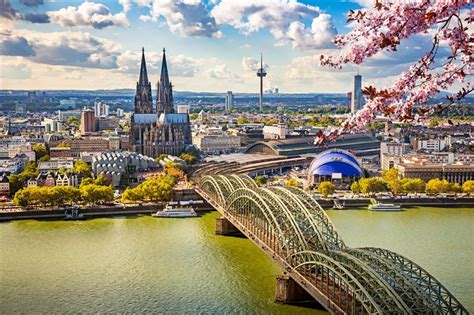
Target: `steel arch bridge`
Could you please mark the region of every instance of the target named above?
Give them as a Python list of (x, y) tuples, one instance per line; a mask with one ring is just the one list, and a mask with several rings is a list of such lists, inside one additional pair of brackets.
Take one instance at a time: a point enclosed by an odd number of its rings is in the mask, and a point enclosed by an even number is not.
[(314, 199), (300, 189), (279, 187), (259, 188), (250, 177), (233, 175), (203, 176), (195, 190), (239, 230), (274, 259), (285, 271), (295, 281), (328, 310), (337, 314), (469, 314), (460, 303), (445, 287), (425, 270), (410, 260), (396, 253), (380, 248), (351, 248), (346, 245), (337, 232), (328, 216)]

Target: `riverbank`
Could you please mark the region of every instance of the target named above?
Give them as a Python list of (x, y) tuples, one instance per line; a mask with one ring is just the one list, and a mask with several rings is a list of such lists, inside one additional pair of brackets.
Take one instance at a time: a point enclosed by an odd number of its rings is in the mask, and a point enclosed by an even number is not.
[[(474, 210), (474, 197), (439, 197), (433, 198), (422, 197), (418, 198), (389, 198), (379, 199), (383, 203), (390, 203), (399, 204), (403, 206), (414, 206), (437, 207), (473, 207)], [(370, 198), (359, 198), (357, 199), (337, 199), (337, 202), (342, 205), (346, 208), (352, 208), (367, 207), (371, 202)], [(334, 205), (334, 199), (317, 199), (318, 203), (325, 209), (332, 209)]]
[[(112, 206), (103, 206), (81, 207), (79, 212), (86, 218), (118, 216), (135, 215), (143, 214), (148, 215), (164, 208), (165, 203), (145, 203), (143, 204), (126, 205), (120, 204)], [(384, 203), (393, 203), (408, 207), (414, 206), (437, 207), (444, 207), (448, 208), (455, 207), (471, 207), (474, 209), (474, 197), (459, 197), (461, 198), (450, 197), (428, 198), (424, 197), (422, 198), (389, 198), (381, 200)], [(30, 219), (64, 219), (64, 208), (26, 210), (21, 208), (14, 208), (7, 211), (0, 210), (0, 222), (4, 221)], [(360, 198), (356, 199), (338, 199), (338, 203), (344, 206), (345, 209), (364, 208), (370, 204), (370, 198)], [(182, 189), (175, 192), (175, 201), (194, 200), (203, 200), (201, 196), (192, 189)], [(330, 199), (319, 199), (318, 202), (324, 209), (332, 209), (334, 205), (334, 200)], [(195, 205), (195, 211), (213, 211), (212, 206), (205, 202), (203, 204)]]
[[(79, 207), (79, 213), (83, 214), (85, 218), (119, 216), (144, 214), (149, 215), (159, 210), (163, 209), (166, 203), (162, 202), (156, 203), (147, 203), (127, 205), (123, 204), (118, 204), (111, 206), (83, 206)], [(22, 220), (29, 219), (64, 219), (65, 215), (65, 207), (57, 208), (24, 209), (17, 207), (14, 208), (4, 209), (0, 209), (0, 221)], [(175, 191), (175, 201), (194, 200), (203, 200), (193, 189), (182, 189)], [(206, 203), (202, 204), (194, 205), (195, 211), (210, 211), (214, 210), (211, 206)]]

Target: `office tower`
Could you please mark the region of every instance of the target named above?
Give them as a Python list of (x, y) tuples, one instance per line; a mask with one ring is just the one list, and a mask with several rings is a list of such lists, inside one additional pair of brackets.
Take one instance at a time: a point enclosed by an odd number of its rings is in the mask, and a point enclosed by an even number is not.
[(94, 111), (91, 110), (87, 108), (83, 108), (85, 109), (81, 112), (81, 116), (80, 129), (81, 134), (86, 134), (91, 132), (95, 132), (97, 129), (97, 121), (95, 116)]
[(234, 101), (234, 97), (232, 91), (228, 91), (226, 96), (225, 99), (225, 110), (228, 111), (232, 110), (233, 108)]
[(109, 105), (106, 104), (101, 102), (100, 100), (96, 100), (94, 104), (94, 108), (95, 116), (98, 117), (108, 117), (109, 113)]
[(359, 110), (362, 108), (364, 100), (363, 101), (362, 88), (362, 76), (358, 74), (354, 76), (354, 81), (353, 90), (351, 96), (351, 114), (353, 115)]
[(120, 108), (117, 108), (116, 113), (117, 117), (121, 118), (122, 117), (124, 116), (124, 110)]

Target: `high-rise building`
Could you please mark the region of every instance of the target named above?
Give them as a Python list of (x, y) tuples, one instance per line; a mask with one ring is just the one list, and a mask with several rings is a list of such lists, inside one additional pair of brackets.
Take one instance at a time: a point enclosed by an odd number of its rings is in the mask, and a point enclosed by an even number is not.
[(228, 111), (232, 110), (233, 108), (234, 101), (234, 97), (232, 91), (228, 91), (226, 96), (225, 99), (225, 110)]
[(108, 105), (104, 103), (99, 100), (96, 100), (94, 103), (94, 108), (95, 116), (98, 117), (108, 117), (109, 115), (109, 105)]
[(267, 74), (264, 68), (263, 63), (263, 54), (261, 54), (261, 65), (257, 72), (257, 77), (261, 78), (260, 79), (260, 85), (259, 104), (259, 110), (262, 111), (263, 109), (263, 79), (266, 75)]
[(351, 94), (351, 114), (355, 114), (356, 112), (362, 108), (364, 100), (363, 101), (362, 88), (362, 76), (358, 74), (354, 76), (354, 79), (353, 90)]
[(116, 113), (117, 117), (121, 118), (122, 117), (124, 116), (124, 110), (120, 108), (117, 108)]
[(93, 132), (96, 132), (97, 128), (97, 121), (95, 116), (94, 111), (91, 110), (87, 108), (83, 108), (85, 109), (81, 112), (81, 116), (80, 129), (81, 134), (85, 134)]
[(129, 149), (136, 152), (153, 157), (157, 157), (161, 154), (178, 155), (184, 151), (188, 145), (192, 145), (191, 129), (188, 113), (176, 113), (173, 102), (172, 85), (169, 79), (165, 51), (163, 48), (163, 54), (160, 80), (157, 84), (157, 90), (156, 113), (153, 112), (151, 89), (151, 85), (148, 80), (145, 59), (144, 50), (142, 50), (142, 59), (139, 80), (137, 84), (137, 88), (135, 100), (135, 111), (131, 119), (131, 124), (129, 140)]

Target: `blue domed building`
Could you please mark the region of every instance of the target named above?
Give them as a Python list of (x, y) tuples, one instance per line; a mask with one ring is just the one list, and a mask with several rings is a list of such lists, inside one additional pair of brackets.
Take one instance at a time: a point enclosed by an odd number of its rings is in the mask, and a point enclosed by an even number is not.
[(308, 173), (308, 179), (311, 184), (318, 183), (322, 181), (329, 181), (333, 179), (342, 180), (340, 181), (350, 183), (364, 175), (361, 164), (353, 154), (345, 150), (335, 149), (331, 149), (323, 152), (316, 156), (309, 166)]

